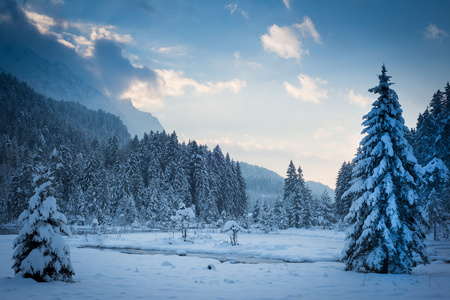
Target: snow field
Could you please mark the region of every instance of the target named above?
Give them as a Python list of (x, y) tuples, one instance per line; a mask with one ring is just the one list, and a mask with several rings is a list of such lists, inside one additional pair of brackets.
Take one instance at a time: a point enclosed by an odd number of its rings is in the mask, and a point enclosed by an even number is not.
[[(233, 247), (229, 244), (227, 235), (216, 233), (198, 233), (196, 237), (188, 230), (192, 243), (182, 241), (178, 232), (172, 240), (172, 233), (141, 233), (101, 236), (74, 236), (65, 240), (70, 247), (76, 283), (71, 284), (60, 282), (40, 283), (14, 275), (11, 265), (13, 235), (0, 236), (0, 299), (17, 299), (29, 298), (50, 299), (245, 299), (428, 299), (448, 299), (450, 295), (450, 264), (444, 262), (450, 259), (450, 242), (430, 242), (430, 254), (435, 261), (426, 266), (421, 265), (415, 268), (412, 275), (395, 275), (367, 274), (343, 271), (344, 265), (333, 260), (339, 255), (344, 243), (344, 233), (322, 230), (291, 230), (273, 234), (243, 234), (239, 236), (240, 245)], [(222, 263), (216, 259), (195, 257), (194, 253), (210, 254), (241, 259), (245, 256), (253, 256), (261, 259), (288, 258), (314, 261), (314, 263), (266, 263), (250, 264), (226, 262)], [(103, 250), (77, 247), (87, 245), (109, 247), (169, 251), (174, 255), (154, 254), (128, 254), (115, 250)], [(187, 251), (187, 256), (175, 255), (178, 250)]]

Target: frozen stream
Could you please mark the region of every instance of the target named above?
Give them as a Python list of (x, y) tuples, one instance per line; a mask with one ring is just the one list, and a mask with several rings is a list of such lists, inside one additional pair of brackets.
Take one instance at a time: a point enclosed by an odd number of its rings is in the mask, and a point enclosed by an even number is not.
[[(248, 256), (239, 254), (228, 254), (208, 253), (188, 252), (184, 255), (180, 255), (173, 251), (169, 251), (153, 250), (147, 249), (147, 250), (127, 248), (108, 247), (100, 246), (81, 246), (77, 248), (84, 248), (97, 249), (102, 251), (107, 250), (111, 251), (115, 251), (126, 254), (149, 255), (183, 256), (215, 259), (223, 263), (228, 262), (234, 264), (234, 263), (251, 264), (268, 263), (272, 264), (279, 263), (294, 263), (286, 261), (282, 259), (269, 259), (261, 257)], [(310, 261), (303, 261), (301, 262), (294, 262), (295, 263), (310, 263)]]

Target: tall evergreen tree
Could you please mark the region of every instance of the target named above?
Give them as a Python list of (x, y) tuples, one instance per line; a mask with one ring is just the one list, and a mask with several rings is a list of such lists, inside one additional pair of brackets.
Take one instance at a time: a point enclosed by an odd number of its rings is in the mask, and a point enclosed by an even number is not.
[(277, 198), (275, 201), (273, 211), (272, 213), (274, 226), (279, 229), (287, 229), (289, 226), (289, 220), (288, 215), (286, 211), (285, 202), (283, 202), (281, 198)]
[(295, 166), (292, 160), (291, 159), (289, 166), (287, 170), (286, 178), (284, 180), (284, 197), (283, 197), (285, 201), (289, 201), (293, 195), (297, 193), (296, 188), (297, 190), (297, 185), (298, 177)]
[(342, 220), (348, 214), (351, 204), (352, 204), (351, 197), (347, 196), (348, 197), (343, 197), (344, 193), (350, 188), (350, 184), (352, 173), (352, 162), (344, 162), (339, 170), (338, 175), (336, 182), (335, 195), (335, 201), (334, 206), (337, 217)]
[(326, 190), (325, 190), (317, 200), (317, 207), (316, 211), (317, 219), (316, 226), (320, 226), (324, 229), (331, 229), (336, 221), (334, 211), (332, 210), (331, 199), (331, 198)]
[(445, 165), (442, 160), (435, 158), (426, 165), (422, 170), (425, 182), (423, 183), (419, 194), (427, 216), (429, 226), (432, 228), (434, 240), (438, 240), (438, 228), (441, 227), (444, 235), (448, 235), (448, 227), (447, 222), (450, 218), (450, 213), (448, 205), (446, 205), (447, 200), (450, 195), (450, 175), (449, 170)]
[(241, 217), (247, 214), (248, 208), (248, 198), (246, 192), (246, 185), (239, 162), (236, 163), (235, 171), (237, 183), (236, 191), (237, 195), (237, 202), (236, 209), (237, 207), (236, 215), (240, 217)]
[(32, 164), (31, 159), (27, 159), (24, 163), (20, 171), (12, 179), (9, 188), (9, 195), (8, 200), (6, 204), (6, 208), (9, 213), (9, 221), (16, 220), (19, 216), (28, 206), (28, 200), (33, 194), (33, 168)]
[(287, 172), (287, 177), (285, 178), (284, 191), (284, 200), (289, 220), (289, 226), (298, 228), (303, 227), (307, 228), (313, 225), (313, 211), (311, 191), (309, 189), (306, 185), (300, 165), (297, 173), (295, 166), (291, 159)]
[(390, 88), (390, 76), (386, 75), (386, 69), (383, 64), (382, 72), (379, 76), (379, 85), (368, 91), (379, 95), (370, 112), (362, 118), (364, 127), (361, 133), (366, 135), (360, 143), (361, 147), (360, 152), (354, 161), (353, 177), (351, 190), (357, 193), (358, 197), (351, 207), (347, 219), (353, 224), (347, 236), (343, 259), (346, 265), (346, 270), (358, 270), (362, 268), (367, 271), (382, 273), (409, 273), (416, 263), (413, 257), (414, 253), (420, 255), (424, 262), (428, 262), (426, 251), (424, 227), (425, 222), (419, 202), (417, 186), (420, 175), (416, 170), (417, 161), (410, 146), (405, 137), (405, 133), (409, 130), (405, 127), (401, 109), (396, 92)]
[[(298, 182), (297, 180), (298, 187), (297, 191), (298, 193), (295, 198), (291, 212), (295, 217), (296, 222), (292, 223), (296, 227), (303, 227), (308, 228), (314, 225), (314, 208), (313, 199), (310, 191), (306, 184), (301, 167), (299, 165), (298, 170)], [(300, 209), (297, 208), (300, 207)]]

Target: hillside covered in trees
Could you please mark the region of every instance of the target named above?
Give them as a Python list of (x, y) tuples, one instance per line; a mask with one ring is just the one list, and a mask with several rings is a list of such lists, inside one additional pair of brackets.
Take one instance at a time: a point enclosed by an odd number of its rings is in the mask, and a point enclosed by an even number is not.
[(243, 218), (247, 211), (247, 200), (244, 181), (239, 164), (233, 161), (228, 154), (224, 155), (219, 146), (211, 150), (191, 140), (187, 145), (179, 143), (176, 133), (150, 132), (141, 138), (131, 139), (126, 128), (118, 117), (101, 111), (92, 111), (77, 103), (56, 101), (39, 95), (26, 85), (9, 75), (0, 74), (0, 141), (0, 188), (1, 222), (16, 222), (19, 215), (26, 208), (33, 193), (33, 183), (37, 162), (51, 169), (55, 190), (55, 197), (61, 210), (72, 224), (82, 225), (97, 222), (107, 225), (130, 225), (169, 226), (172, 217), (182, 204), (193, 208), (199, 221), (210, 224), (222, 218)]

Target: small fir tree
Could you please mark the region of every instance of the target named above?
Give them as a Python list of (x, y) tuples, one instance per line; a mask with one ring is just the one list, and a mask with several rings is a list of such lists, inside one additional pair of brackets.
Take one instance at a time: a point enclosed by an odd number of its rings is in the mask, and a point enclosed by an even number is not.
[(14, 241), (13, 268), (16, 274), (20, 273), (27, 278), (32, 278), (39, 282), (46, 282), (55, 280), (69, 282), (73, 281), (72, 277), (74, 273), (70, 258), (70, 251), (68, 246), (64, 242), (62, 235), (70, 235), (70, 231), (66, 224), (67, 222), (65, 216), (58, 211), (56, 200), (53, 196), (54, 191), (52, 185), (52, 179), (50, 171), (45, 169), (42, 165), (38, 164), (36, 168), (37, 173), (34, 177), (35, 193), (30, 199), (28, 208), (20, 215), (19, 220), (22, 226), (18, 236)]

